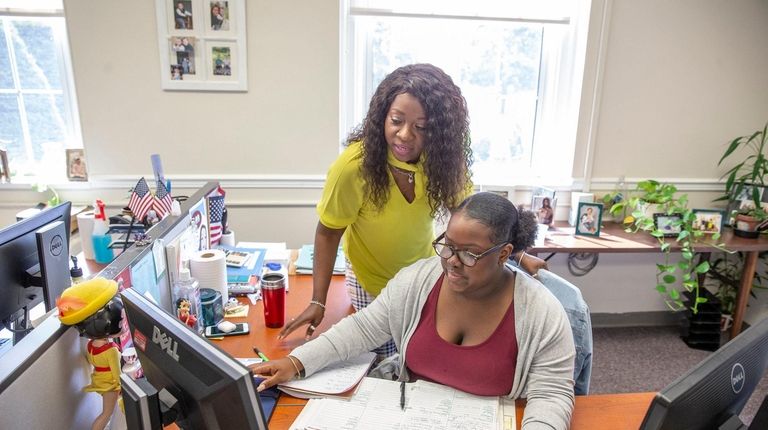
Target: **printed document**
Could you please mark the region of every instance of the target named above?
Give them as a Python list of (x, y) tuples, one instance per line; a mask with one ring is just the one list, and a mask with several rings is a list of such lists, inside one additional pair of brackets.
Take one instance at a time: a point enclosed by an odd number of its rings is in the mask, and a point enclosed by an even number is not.
[[(443, 429), (496, 430), (504, 428), (504, 414), (498, 397), (485, 397), (469, 394), (443, 385), (422, 381), (406, 384), (405, 409), (400, 408), (400, 382), (366, 377), (360, 385), (355, 395), (350, 400), (324, 399), (311, 399), (289, 429), (294, 430), (311, 429), (315, 430), (346, 429), (411, 429), (420, 430)], [(514, 429), (514, 408), (512, 408), (512, 424)]]

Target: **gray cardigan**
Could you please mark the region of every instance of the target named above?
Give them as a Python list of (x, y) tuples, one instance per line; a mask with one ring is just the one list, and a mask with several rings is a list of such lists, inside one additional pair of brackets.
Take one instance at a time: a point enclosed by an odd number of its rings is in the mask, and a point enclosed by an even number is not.
[[(537, 281), (526, 276), (516, 276), (514, 297), (515, 327), (518, 344), (518, 357), (512, 389), (508, 398), (528, 398), (522, 425), (522, 429), (568, 429), (574, 403), (573, 372), (575, 350), (570, 327), (565, 311), (555, 297)], [(442, 273), (439, 257), (432, 257), (417, 262), (401, 270), (369, 306), (345, 318), (314, 340), (296, 348), (290, 354), (302, 361), (306, 374), (310, 375), (332, 363), (345, 360), (376, 348), (392, 337), (401, 356), (394, 357), (398, 367), (394, 373), (406, 380), (405, 357), (408, 343), (419, 322), (422, 309), (431, 290)]]

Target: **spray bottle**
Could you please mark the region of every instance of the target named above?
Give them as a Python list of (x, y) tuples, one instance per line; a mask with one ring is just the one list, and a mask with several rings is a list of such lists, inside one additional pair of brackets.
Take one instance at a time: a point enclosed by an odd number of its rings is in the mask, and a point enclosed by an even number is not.
[(110, 263), (114, 258), (114, 252), (110, 247), (111, 241), (111, 237), (108, 233), (109, 229), (106, 219), (104, 202), (100, 200), (96, 200), (95, 204), (94, 225), (92, 240), (94, 251), (94, 259), (97, 263), (104, 264)]

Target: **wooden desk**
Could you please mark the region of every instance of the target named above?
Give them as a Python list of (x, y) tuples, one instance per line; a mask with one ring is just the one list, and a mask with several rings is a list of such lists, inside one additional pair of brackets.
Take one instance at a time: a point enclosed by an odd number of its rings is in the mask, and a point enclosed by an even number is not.
[[(640, 425), (647, 409), (655, 393), (634, 393), (628, 394), (578, 396), (570, 429), (637, 429)], [(258, 302), (255, 306), (251, 306), (248, 317), (243, 319), (232, 319), (233, 323), (247, 321), (251, 327), (248, 335), (228, 337), (214, 343), (235, 357), (256, 357), (251, 347), (256, 346), (270, 358), (280, 358), (285, 356), (295, 347), (304, 343), (305, 328), (299, 329), (283, 340), (276, 340), (280, 329), (265, 328), (262, 302)], [(347, 295), (343, 276), (334, 276), (329, 291), (325, 318), (317, 330), (316, 334), (324, 332), (340, 319), (354, 311)], [(311, 276), (289, 276), (290, 290), (286, 299), (286, 320), (300, 313), (311, 299), (312, 289)], [(288, 429), (305, 405), (307, 401), (283, 394), (280, 399), (269, 424), (271, 430), (281, 430)], [(517, 401), (518, 429), (522, 418), (525, 401)]]
[[(548, 253), (639, 253), (660, 252), (660, 245), (657, 239), (644, 232), (632, 233), (625, 232), (623, 226), (617, 223), (604, 223), (599, 237), (583, 236), (574, 236), (574, 228), (564, 223), (555, 223), (555, 227), (549, 231), (548, 236), (543, 245), (536, 245), (530, 250), (529, 254)], [(745, 251), (745, 261), (739, 286), (739, 291), (733, 317), (733, 325), (731, 329), (731, 339), (742, 331), (743, 319), (752, 285), (759, 252), (768, 250), (768, 239), (763, 235), (756, 239), (746, 239), (733, 235), (732, 228), (726, 228), (721, 237), (719, 242), (725, 244), (726, 249), (733, 251)], [(696, 243), (696, 252), (712, 252), (718, 250), (711, 239), (706, 237)], [(681, 248), (673, 238), (665, 239), (671, 245), (671, 249), (677, 251)]]

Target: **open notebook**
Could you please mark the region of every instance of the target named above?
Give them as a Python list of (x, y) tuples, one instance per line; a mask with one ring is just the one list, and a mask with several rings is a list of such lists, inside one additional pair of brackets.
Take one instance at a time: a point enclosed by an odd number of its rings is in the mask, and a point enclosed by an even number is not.
[(478, 396), (466, 393), (443, 385), (422, 381), (406, 384), (404, 409), (400, 408), (401, 391), (399, 382), (365, 377), (353, 397), (347, 400), (331, 399), (311, 399), (289, 429), (294, 430), (325, 430), (345, 428), (406, 428), (433, 429), (516, 430), (516, 414), (514, 400)]
[(348, 397), (352, 395), (359, 382), (363, 379), (376, 356), (374, 352), (366, 352), (359, 356), (346, 361), (333, 364), (305, 379), (289, 381), (278, 386), (280, 390), (295, 397), (308, 399), (315, 398), (322, 398), (331, 396), (338, 397)]

